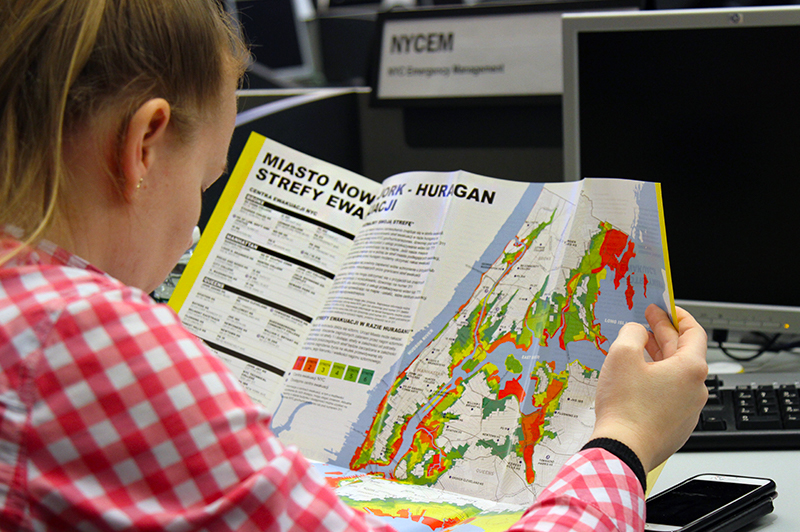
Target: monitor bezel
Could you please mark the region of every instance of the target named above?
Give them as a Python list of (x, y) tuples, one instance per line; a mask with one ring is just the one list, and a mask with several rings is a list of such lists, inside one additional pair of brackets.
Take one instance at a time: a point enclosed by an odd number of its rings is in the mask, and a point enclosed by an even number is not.
[[(771, 6), (767, 7), (750, 7), (604, 13), (565, 13), (562, 20), (564, 91), (562, 100), (563, 118), (564, 180), (571, 181), (583, 178), (580, 166), (579, 81), (578, 62), (578, 36), (582, 33), (717, 28), (741, 28), (765, 26), (800, 26), (800, 6)], [(753, 331), (772, 334), (776, 333), (793, 334), (800, 332), (800, 306), (794, 307), (735, 302), (676, 299), (676, 304), (687, 310), (708, 330)]]
[[(305, 21), (301, 15), (297, 0), (286, 0), (291, 3), (295, 30), (297, 38), (297, 45), (301, 60), (301, 64), (277, 68), (273, 68), (253, 60), (248, 66), (247, 70), (258, 76), (274, 82), (278, 85), (282, 85), (286, 83), (310, 78), (315, 74), (316, 68), (311, 37)], [(244, 24), (241, 19), (236, 0), (223, 0), (224, 9), (244, 28)]]

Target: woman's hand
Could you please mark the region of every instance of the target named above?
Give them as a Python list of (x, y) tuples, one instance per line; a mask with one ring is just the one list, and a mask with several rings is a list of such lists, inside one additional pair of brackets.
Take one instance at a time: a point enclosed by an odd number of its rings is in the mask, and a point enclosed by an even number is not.
[[(596, 423), (592, 438), (606, 437), (615, 439), (625, 444), (635, 452), (648, 472), (664, 461), (684, 444), (695, 427), (708, 395), (704, 382), (708, 371), (706, 360), (707, 338), (706, 333), (690, 314), (681, 308), (677, 309), (679, 331), (675, 330), (667, 314), (654, 304), (646, 310), (646, 317), (653, 332), (648, 332), (641, 324), (631, 323), (624, 325), (610, 348), (600, 374), (596, 399)], [(644, 357), (645, 348), (654, 361), (648, 363)]]

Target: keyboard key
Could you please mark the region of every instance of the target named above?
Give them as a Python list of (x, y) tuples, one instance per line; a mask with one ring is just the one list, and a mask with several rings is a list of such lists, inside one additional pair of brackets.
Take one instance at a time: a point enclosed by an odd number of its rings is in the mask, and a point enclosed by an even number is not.
[(777, 404), (763, 404), (759, 407), (757, 412), (759, 416), (772, 417), (779, 418), (780, 412), (779, 408), (778, 408)]
[(740, 401), (744, 400), (747, 401), (751, 401), (755, 399), (753, 392), (749, 388), (740, 390), (738, 388), (735, 393), (736, 399)]
[(800, 429), (800, 415), (796, 414), (788, 414), (783, 418), (784, 429)]
[(756, 416), (758, 413), (757, 408), (754, 406), (748, 406), (746, 407), (740, 407), (737, 411), (738, 415), (743, 415)]
[(737, 421), (737, 428), (741, 430), (758, 430), (781, 429), (782, 427), (781, 420), (777, 415), (765, 416), (760, 415), (756, 416), (742, 415)]
[(736, 401), (736, 406), (739, 408), (755, 407), (756, 403), (754, 399), (746, 400), (740, 399)]
[(723, 431), (727, 428), (725, 419), (720, 416), (712, 415), (705, 416), (704, 414), (703, 418), (702, 423), (703, 430), (712, 431)]
[(711, 405), (718, 405), (722, 404), (722, 399), (718, 391), (711, 391), (709, 390), (708, 398), (706, 404)]

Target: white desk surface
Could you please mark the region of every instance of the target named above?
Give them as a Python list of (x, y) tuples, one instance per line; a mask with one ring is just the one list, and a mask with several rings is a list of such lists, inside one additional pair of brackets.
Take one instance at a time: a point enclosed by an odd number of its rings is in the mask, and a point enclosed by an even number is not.
[(760, 519), (742, 531), (764, 530), (764, 532), (800, 532), (800, 450), (796, 451), (786, 451), (701, 452), (679, 452), (669, 459), (653, 488), (651, 494), (657, 493), (694, 475), (704, 473), (734, 474), (770, 478), (776, 482), (778, 496), (774, 501), (774, 509), (773, 513)]
[[(775, 500), (773, 513), (760, 519), (748, 527), (741, 529), (741, 532), (749, 532), (760, 530), (767, 532), (800, 532), (800, 450), (784, 451), (694, 452), (679, 452), (670, 458), (654, 486), (651, 494), (657, 493), (691, 476), (702, 473), (733, 474), (772, 478), (776, 483), (778, 496)], [(730, 376), (731, 381), (752, 374), (755, 379), (758, 373), (800, 372), (800, 355), (788, 353), (781, 354), (766, 354), (751, 362), (743, 363), (746, 371), (744, 375)], [(709, 349), (708, 360), (713, 371), (714, 363), (729, 360), (717, 350)], [(720, 376), (725, 381), (725, 375)]]

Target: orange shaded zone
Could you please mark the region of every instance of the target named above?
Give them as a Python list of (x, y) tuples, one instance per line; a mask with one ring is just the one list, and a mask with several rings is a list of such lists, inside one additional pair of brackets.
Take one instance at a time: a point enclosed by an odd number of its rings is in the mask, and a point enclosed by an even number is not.
[(376, 508), (364, 508), (365, 512), (380, 516), (396, 518), (397, 517), (411, 520), (427, 526), (434, 530), (445, 528), (458, 524), (461, 521), (458, 519), (448, 519), (442, 520), (422, 515), (413, 514), (409, 509), (399, 509), (396, 514), (388, 513)]
[[(616, 272), (614, 280), (615, 288), (619, 288), (620, 281), (626, 275), (629, 268), (629, 262), (635, 255), (633, 242), (628, 242), (628, 236), (619, 230), (611, 229), (606, 234), (600, 249), (601, 260), (602, 262), (600, 267), (592, 272), (597, 273), (607, 266)], [(617, 259), (621, 254), (621, 258)]]
[(339, 472), (326, 472), (324, 475), (324, 480), (328, 486), (334, 489), (338, 488), (343, 482), (353, 480), (361, 480), (370, 477), (385, 478), (384, 474), (379, 472), (373, 472), (354, 474), (343, 474)]
[(643, 277), (643, 294), (646, 299), (647, 296), (647, 287), (649, 282), (648, 278), (646, 274), (644, 274)]
[(345, 477), (340, 475), (335, 476), (325, 476), (324, 478), (326, 483), (329, 487), (333, 489), (337, 488)]
[(527, 415), (523, 415), (521, 419), (521, 425), (523, 433), (523, 439), (520, 443), (524, 462), (526, 466), (526, 480), (529, 484), (533, 483), (535, 477), (535, 473), (532, 462), (535, 445), (541, 441), (542, 437), (542, 428), (544, 424), (549, 404), (559, 397), (565, 385), (561, 381), (554, 379), (549, 384), (544, 397), (540, 404), (536, 404), (536, 395), (533, 396), (534, 405), (538, 409)]
[(497, 398), (501, 400), (510, 395), (512, 395), (516, 397), (519, 403), (523, 402), (525, 396), (525, 392), (519, 382), (522, 376), (521, 375), (515, 379), (507, 381), (503, 389), (499, 391)]
[(521, 424), (524, 438), (520, 443), (521, 448), (526, 469), (526, 483), (533, 484), (535, 477), (535, 473), (532, 462), (535, 445), (541, 438), (541, 430), (545, 417), (544, 409), (540, 409), (530, 414), (521, 416)]

